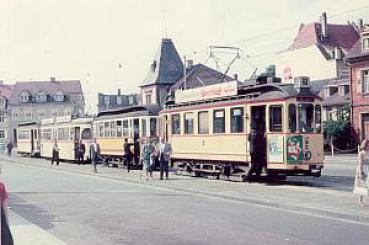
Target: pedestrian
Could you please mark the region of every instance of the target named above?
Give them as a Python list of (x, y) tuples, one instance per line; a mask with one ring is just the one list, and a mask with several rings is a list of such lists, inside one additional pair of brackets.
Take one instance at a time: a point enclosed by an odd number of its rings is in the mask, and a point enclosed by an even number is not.
[(160, 137), (159, 142), (157, 146), (158, 152), (158, 156), (160, 164), (160, 180), (163, 180), (163, 176), (165, 172), (165, 176), (167, 180), (169, 176), (169, 163), (172, 152), (172, 148), (170, 144), (166, 143), (165, 142), (163, 137)]
[(8, 195), (4, 184), (0, 179), (0, 192), (1, 220), (1, 244), (8, 245), (12, 245), (14, 244), (12, 235), (9, 226), (8, 206)]
[(82, 141), (83, 140), (79, 140), (79, 141), (76, 146), (75, 150), (76, 152), (76, 156), (78, 165), (80, 165), (84, 160), (84, 155), (86, 150), (85, 146)]
[(56, 161), (56, 165), (59, 165), (59, 149), (56, 138), (54, 141), (54, 144), (52, 148), (52, 156), (51, 165), (53, 165), (54, 161)]
[(152, 171), (150, 171), (150, 166), (151, 156), (153, 153), (154, 152), (153, 145), (151, 144), (149, 139), (144, 139), (144, 144), (142, 150), (142, 155), (141, 155), (143, 166), (143, 170), (145, 171), (146, 179), (147, 180), (150, 178), (148, 177), (152, 178)]
[(265, 138), (263, 133), (253, 128), (248, 138), (250, 145), (251, 167), (248, 172), (247, 177), (248, 181), (252, 180), (251, 179), (251, 176), (255, 173), (256, 177), (260, 177), (262, 170), (264, 166), (265, 154)]
[(100, 146), (97, 142), (95, 137), (93, 140), (93, 142), (90, 147), (90, 157), (93, 170), (94, 173), (97, 173), (97, 170), (96, 165), (97, 165), (100, 158), (99, 156), (100, 154)]
[(11, 141), (9, 141), (7, 145), (7, 149), (8, 157), (10, 158), (11, 157), (11, 153), (13, 148), (13, 145)]
[(368, 178), (369, 170), (369, 142), (366, 138), (362, 143), (360, 147), (360, 150), (358, 156), (358, 164), (355, 178), (353, 194), (359, 195), (359, 202), (362, 206), (366, 206), (365, 202), (364, 201), (364, 197), (369, 197), (369, 176)]
[(133, 154), (131, 150), (131, 144), (128, 143), (128, 138), (126, 138), (124, 139), (123, 150), (123, 164), (127, 166), (127, 170), (129, 174), (130, 170), (131, 162), (133, 158)]

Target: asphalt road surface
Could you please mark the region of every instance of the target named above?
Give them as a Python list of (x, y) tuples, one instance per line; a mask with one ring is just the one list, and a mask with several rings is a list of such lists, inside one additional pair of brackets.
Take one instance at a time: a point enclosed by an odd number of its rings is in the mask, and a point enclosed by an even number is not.
[[(207, 195), (192, 194), (191, 191), (183, 191), (95, 176), (63, 171), (59, 171), (56, 167), (45, 167), (29, 166), (9, 161), (3, 161), (2, 177), (7, 185), (10, 195), (10, 209), (68, 244), (265, 244), (369, 244), (369, 224), (270, 207)], [(310, 178), (300, 179), (296, 177), (269, 185), (292, 185), (298, 188), (306, 186), (334, 191), (346, 192), (351, 191), (355, 166), (351, 159), (347, 159), (347, 164), (342, 163), (346, 161), (343, 157), (341, 163), (331, 162), (321, 178), (317, 181)], [(267, 185), (264, 193), (257, 193), (268, 200)], [(171, 185), (171, 180), (167, 180), (167, 185)], [(180, 181), (193, 181), (189, 178)], [(238, 185), (248, 185), (246, 182)]]

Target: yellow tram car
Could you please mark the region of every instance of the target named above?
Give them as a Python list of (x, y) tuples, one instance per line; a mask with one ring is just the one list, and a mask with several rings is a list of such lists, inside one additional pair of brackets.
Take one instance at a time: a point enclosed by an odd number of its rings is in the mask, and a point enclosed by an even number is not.
[(41, 157), (48, 158), (52, 158), (52, 149), (55, 138), (58, 144), (59, 150), (59, 158), (63, 160), (68, 160), (72, 161), (76, 160), (76, 154), (75, 147), (80, 139), (85, 144), (86, 150), (84, 157), (85, 162), (89, 160), (89, 149), (92, 142), (92, 124), (93, 118), (80, 118), (72, 119), (69, 115), (64, 117), (50, 118), (42, 120), (42, 123), (40, 128), (41, 132)]
[[(252, 83), (229, 82), (192, 89), (178, 91), (175, 95), (175, 101), (167, 103), (166, 108), (160, 113), (165, 137), (168, 142), (172, 144), (172, 162), (179, 170), (188, 172), (196, 176), (201, 175), (211, 175), (219, 177), (237, 176), (245, 180), (247, 172), (251, 164), (249, 136), (252, 130), (261, 130), (265, 140), (265, 148), (256, 151), (265, 157), (265, 173), (272, 176), (303, 175), (320, 176), (323, 165), (324, 156), (323, 151), (323, 138), (321, 118), (322, 99), (311, 92), (308, 77), (299, 77), (295, 79), (295, 84), (281, 84), (277, 78), (267, 78), (260, 77)], [(228, 166), (229, 170), (225, 171)]]
[(39, 127), (37, 123), (34, 123), (30, 122), (32, 123), (27, 123), (19, 124), (17, 128), (17, 153), (23, 155), (35, 156), (39, 156), (40, 154), (40, 142), (39, 131)]
[(158, 114), (160, 107), (156, 105), (148, 105), (146, 106), (135, 106), (108, 110), (98, 113), (93, 123), (94, 135), (100, 146), (101, 152), (101, 156), (115, 164), (121, 164), (123, 156), (123, 146), (124, 140), (126, 137), (131, 145), (131, 149), (135, 156), (134, 160), (137, 165), (139, 163), (140, 147), (140, 139), (149, 137), (152, 142), (157, 142), (159, 133), (159, 119)]

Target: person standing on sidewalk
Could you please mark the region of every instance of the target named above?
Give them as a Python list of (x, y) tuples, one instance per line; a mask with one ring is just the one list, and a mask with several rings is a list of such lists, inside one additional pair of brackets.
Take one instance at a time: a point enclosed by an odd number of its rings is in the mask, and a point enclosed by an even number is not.
[(149, 139), (147, 138), (148, 139), (144, 139), (144, 144), (142, 150), (142, 156), (143, 169), (145, 172), (146, 176), (146, 180), (150, 179), (149, 178), (149, 177), (152, 178), (152, 172), (150, 168), (150, 162), (152, 153), (153, 155), (154, 149), (154, 148)]
[(11, 141), (9, 141), (7, 145), (7, 151), (9, 159), (11, 156), (12, 151), (13, 147), (13, 145)]
[(78, 140), (80, 141), (78, 142), (75, 151), (76, 149), (76, 154), (78, 166), (79, 165), (81, 164), (81, 160), (83, 163), (84, 159), (84, 155), (86, 150), (85, 146), (82, 142), (82, 140)]
[(1, 221), (1, 244), (8, 245), (13, 245), (14, 243), (12, 235), (9, 226), (8, 207), (7, 203), (8, 199), (8, 195), (4, 184), (0, 179), (0, 191)]
[(52, 150), (52, 156), (51, 165), (53, 165), (54, 161), (56, 161), (56, 165), (59, 165), (59, 148), (57, 142), (57, 141), (55, 138), (54, 143)]
[(132, 158), (134, 157), (132, 157), (133, 155), (131, 150), (131, 146), (128, 142), (128, 138), (126, 138), (124, 139), (123, 150), (123, 164), (127, 166), (127, 170), (129, 174)]
[(164, 179), (163, 178), (164, 172), (165, 174), (166, 179), (168, 179), (169, 171), (169, 165), (170, 157), (172, 153), (172, 148), (170, 144), (166, 143), (165, 142), (163, 137), (160, 137), (160, 141), (157, 146), (158, 152), (158, 156), (160, 164), (160, 180)]
[(93, 142), (90, 147), (90, 155), (91, 163), (93, 168), (93, 172), (96, 173), (97, 173), (97, 170), (96, 165), (98, 164), (100, 152), (100, 147), (96, 140), (94, 137)]
[(362, 143), (360, 147), (360, 150), (358, 156), (358, 166), (356, 172), (354, 187), (353, 193), (357, 195), (359, 195), (359, 203), (363, 206), (367, 206), (364, 202), (364, 197), (369, 197), (369, 176), (368, 178), (369, 170), (369, 142), (366, 138)]

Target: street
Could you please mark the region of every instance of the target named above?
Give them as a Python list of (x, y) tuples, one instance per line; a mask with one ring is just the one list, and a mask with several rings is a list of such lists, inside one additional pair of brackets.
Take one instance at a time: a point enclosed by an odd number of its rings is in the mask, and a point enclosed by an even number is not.
[[(318, 179), (310, 177), (293, 177), (286, 180), (272, 183), (254, 183), (230, 182), (171, 175), (169, 180), (158, 181), (158, 173), (153, 174), (155, 179), (146, 181), (136, 170), (128, 174), (124, 169), (99, 167), (97, 175), (93, 174), (89, 165), (80, 166), (62, 162), (60, 166), (51, 166), (47, 160), (16, 157), (10, 159), (1, 155), (2, 177), (8, 189), (10, 200), (10, 218), (12, 223), (13, 214), (18, 215), (50, 236), (55, 240), (37, 244), (137, 244), (369, 244), (369, 207), (360, 207), (355, 197), (351, 194), (356, 164), (354, 156), (327, 157), (322, 177)], [(23, 237), (31, 237), (32, 233), (22, 234), (16, 233), (17, 225), (11, 224), (16, 244), (33, 244)]]

